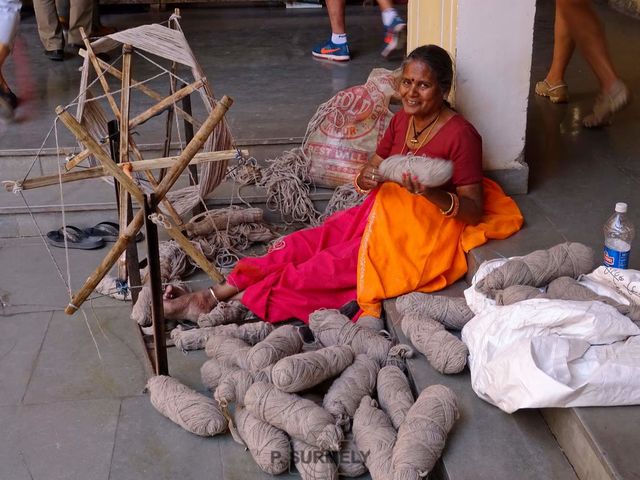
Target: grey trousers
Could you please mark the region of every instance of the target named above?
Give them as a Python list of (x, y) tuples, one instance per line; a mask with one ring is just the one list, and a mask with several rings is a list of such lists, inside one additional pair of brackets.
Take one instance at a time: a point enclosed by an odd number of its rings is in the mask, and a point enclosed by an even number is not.
[[(64, 41), (62, 33), (62, 27), (58, 19), (58, 13), (55, 0), (34, 0), (33, 4), (40, 38), (45, 50), (55, 50), (64, 48)], [(86, 33), (90, 37), (92, 24), (94, 4), (94, 0), (70, 0), (68, 43), (82, 45), (83, 43), (80, 31), (81, 26)]]

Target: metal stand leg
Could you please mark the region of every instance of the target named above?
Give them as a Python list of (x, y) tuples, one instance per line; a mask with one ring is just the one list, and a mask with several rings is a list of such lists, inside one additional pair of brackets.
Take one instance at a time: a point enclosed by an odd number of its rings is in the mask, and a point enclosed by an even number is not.
[(166, 345), (165, 338), (165, 323), (163, 309), (163, 292), (160, 271), (159, 246), (157, 227), (148, 217), (156, 211), (156, 202), (154, 194), (145, 195), (144, 212), (144, 217), (146, 233), (150, 286), (152, 294), (152, 315), (154, 335), (154, 346), (155, 366), (156, 374), (161, 375), (168, 375), (168, 366)]

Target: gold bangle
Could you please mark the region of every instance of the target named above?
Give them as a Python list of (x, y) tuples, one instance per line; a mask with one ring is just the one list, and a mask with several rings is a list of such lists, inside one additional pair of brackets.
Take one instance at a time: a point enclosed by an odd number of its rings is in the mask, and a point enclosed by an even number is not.
[(372, 189), (362, 189), (358, 184), (358, 180), (361, 176), (362, 172), (361, 170), (354, 178), (353, 183), (355, 189), (357, 193), (362, 194), (360, 195), (369, 193)]
[(459, 207), (459, 200), (457, 195), (453, 193), (446, 191), (446, 192), (449, 196), (451, 200), (451, 204), (450, 206), (446, 211), (441, 209), (440, 210), (443, 215), (447, 217), (455, 216), (457, 214)]
[(213, 287), (209, 287), (208, 289), (213, 298), (216, 302), (217, 303), (219, 303), (219, 301), (214, 291)]

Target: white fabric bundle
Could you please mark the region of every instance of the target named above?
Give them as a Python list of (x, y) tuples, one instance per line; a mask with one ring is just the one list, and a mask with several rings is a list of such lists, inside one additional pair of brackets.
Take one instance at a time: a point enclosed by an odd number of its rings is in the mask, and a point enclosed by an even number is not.
[(410, 155), (394, 155), (385, 159), (379, 166), (379, 172), (385, 179), (402, 184), (403, 182), (403, 174), (408, 173), (412, 176), (417, 177), (419, 183), (427, 187), (437, 187), (445, 184), (451, 179), (453, 172), (453, 161)]

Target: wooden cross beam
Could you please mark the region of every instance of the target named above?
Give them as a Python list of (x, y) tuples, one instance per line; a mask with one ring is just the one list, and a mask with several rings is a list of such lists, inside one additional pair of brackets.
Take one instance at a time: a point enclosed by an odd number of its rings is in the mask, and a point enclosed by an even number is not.
[[(189, 163), (211, 134), (216, 125), (223, 119), (224, 115), (234, 101), (225, 95), (216, 105), (194, 137), (185, 148), (167, 174), (154, 190), (157, 200), (163, 199), (169, 190), (173, 186)], [(73, 314), (88, 297), (97, 285), (113, 266), (130, 241), (142, 227), (144, 213), (140, 209), (125, 230), (121, 234), (107, 255), (81, 288), (72, 298), (65, 310), (66, 314)], [(116, 178), (123, 175), (127, 179), (122, 184), (125, 188), (132, 187), (130, 191), (135, 198), (139, 195), (139, 190), (106, 155), (93, 139), (91, 139), (95, 145), (104, 155), (96, 158), (107, 161), (102, 164), (108, 172), (113, 173), (111, 166), (115, 166), (117, 174)], [(64, 123), (84, 130), (71, 115), (66, 112), (62, 107), (58, 107), (56, 111)], [(217, 272), (212, 278), (217, 281), (223, 277)], [(84, 144), (90, 148), (89, 144)]]

